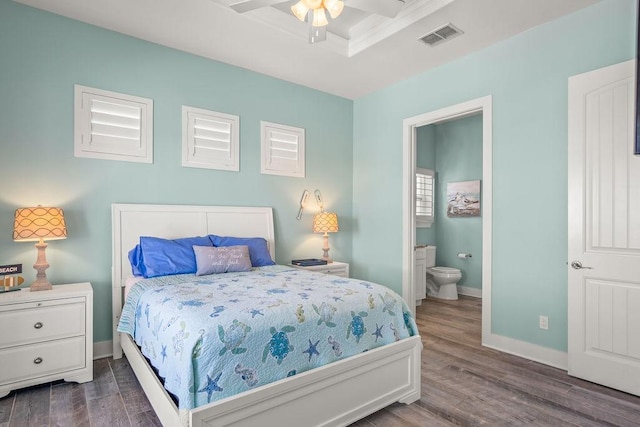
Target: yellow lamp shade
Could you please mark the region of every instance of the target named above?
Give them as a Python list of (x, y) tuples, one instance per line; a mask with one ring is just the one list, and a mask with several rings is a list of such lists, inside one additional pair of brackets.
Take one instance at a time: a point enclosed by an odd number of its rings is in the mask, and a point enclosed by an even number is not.
[(322, 212), (315, 215), (313, 219), (313, 232), (319, 233), (332, 232), (339, 232), (338, 218), (336, 213), (326, 212)]
[(67, 233), (63, 210), (61, 208), (37, 206), (17, 209), (15, 213), (13, 236), (13, 241), (31, 241), (65, 239), (67, 237)]

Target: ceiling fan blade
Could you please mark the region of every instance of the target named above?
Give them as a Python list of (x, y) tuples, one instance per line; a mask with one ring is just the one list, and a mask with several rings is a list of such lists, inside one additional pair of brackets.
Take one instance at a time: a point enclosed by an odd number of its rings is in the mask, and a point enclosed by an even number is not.
[(369, 12), (391, 18), (395, 18), (405, 4), (404, 0), (346, 0), (345, 3), (346, 6)]
[(229, 5), (232, 9), (239, 13), (243, 13), (260, 8), (284, 2), (283, 0), (243, 0)]

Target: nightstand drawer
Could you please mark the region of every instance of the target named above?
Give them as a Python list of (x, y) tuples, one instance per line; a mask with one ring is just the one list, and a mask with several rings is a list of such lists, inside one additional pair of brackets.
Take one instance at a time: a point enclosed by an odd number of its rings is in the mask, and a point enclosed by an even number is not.
[(0, 337), (0, 348), (4, 348), (19, 345), (39, 342), (68, 337), (85, 335), (85, 303), (83, 298), (75, 298), (73, 304), (67, 299), (65, 304), (44, 304), (38, 307), (35, 303), (17, 304), (6, 307), (12, 309), (0, 312), (0, 324), (4, 328)]
[(322, 273), (327, 274), (333, 275), (341, 277), (348, 277), (346, 268), (342, 267), (338, 267), (336, 268), (328, 268), (325, 270), (319, 271), (317, 271)]
[(16, 381), (21, 381), (76, 369), (85, 368), (85, 336), (79, 336), (45, 343), (9, 348), (0, 350), (0, 371), (0, 383), (6, 384)]
[(334, 262), (326, 264), (310, 266), (291, 265), (291, 267), (298, 269), (337, 276), (342, 277), (349, 278), (349, 264), (342, 262), (334, 261)]

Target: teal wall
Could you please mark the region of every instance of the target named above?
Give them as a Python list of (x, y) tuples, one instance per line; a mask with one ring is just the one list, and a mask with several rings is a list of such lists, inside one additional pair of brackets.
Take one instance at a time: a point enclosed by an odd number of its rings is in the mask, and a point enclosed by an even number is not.
[[(50, 242), (47, 252), (50, 267), (46, 274), (53, 284), (91, 280), (95, 294), (95, 342), (111, 339), (111, 227), (110, 204), (117, 203), (208, 204), (238, 206), (273, 206), (275, 218), (277, 262), (285, 263), (296, 257), (321, 256), (322, 236), (311, 233), (311, 218), (317, 207), (311, 202), (301, 221), (295, 220), (302, 189), (322, 190), (326, 208), (339, 213), (340, 232), (331, 235), (331, 254), (336, 259), (350, 262), (352, 219), (352, 101), (98, 28), (5, 0), (0, 0), (0, 146), (2, 150), (0, 177), (3, 187), (0, 199), (0, 264), (22, 263), (26, 282), (34, 281), (36, 250), (31, 243), (13, 242), (11, 236), (15, 208), (40, 204), (60, 206), (65, 210), (69, 239)], [(145, 164), (77, 158), (73, 154), (73, 84), (80, 84), (154, 99), (154, 164)], [(181, 167), (181, 108), (182, 104), (240, 116), (240, 173)], [(306, 179), (260, 175), (260, 120), (306, 128)]]
[[(458, 268), (462, 271), (462, 277), (458, 283), (459, 286), (481, 289), (482, 285), (482, 217), (462, 218), (447, 218), (447, 184), (451, 182), (468, 181), (482, 179), (482, 115), (477, 115), (442, 123), (418, 127), (416, 135), (416, 166), (436, 170), (435, 223), (429, 228), (416, 228), (416, 243), (437, 246), (436, 259), (437, 265)], [(465, 259), (457, 258), (457, 252), (471, 253), (473, 258)]]
[[(301, 190), (322, 190), (327, 208), (339, 213), (341, 231), (331, 236), (332, 256), (350, 262), (353, 276), (384, 283), (401, 293), (402, 281), (402, 119), (487, 95), (493, 95), (493, 280), (492, 284), (493, 332), (559, 350), (566, 350), (567, 77), (635, 57), (635, 2), (631, 0), (607, 0), (362, 98), (355, 102), (70, 20), (9, 1), (0, 0), (0, 145), (2, 152), (0, 211), (0, 263), (24, 263), (26, 281), (33, 280), (34, 246), (11, 241), (13, 213), (17, 207), (39, 204), (59, 205), (65, 209), (70, 238), (50, 243), (47, 253), (51, 267), (47, 273), (53, 284), (90, 280), (95, 288), (95, 341), (110, 339), (111, 203), (163, 203), (274, 206), (278, 262), (285, 263), (294, 256), (320, 256), (321, 238), (310, 233), (312, 209), (307, 210), (301, 222), (295, 220)], [(80, 84), (154, 99), (154, 161), (153, 165), (73, 158), (73, 84)], [(183, 104), (241, 116), (240, 173), (180, 167), (181, 124), (180, 109)], [(259, 120), (304, 127), (307, 135), (307, 178), (301, 179), (260, 175), (259, 162)], [(550, 331), (537, 329), (538, 314), (549, 315)], [(529, 204), (521, 205), (515, 195), (525, 195)]]
[[(567, 81), (570, 76), (620, 62), (635, 57), (635, 0), (603, 0), (595, 5), (530, 30), (498, 44), (356, 100), (354, 106), (353, 216), (356, 220), (353, 238), (352, 272), (355, 276), (387, 283), (398, 292), (402, 287), (402, 119), (488, 95), (493, 95), (493, 174), (492, 333), (563, 351), (567, 348), (567, 92)], [(539, 314), (549, 315), (550, 329), (544, 332), (537, 327)]]
[[(436, 265), (458, 268), (462, 271), (462, 277), (457, 285), (480, 289), (482, 284), (482, 217), (453, 218), (447, 217), (447, 184), (453, 182), (482, 180), (482, 115), (474, 116), (438, 124), (426, 126), (423, 128), (433, 128), (433, 138), (420, 139), (424, 134), (420, 128), (417, 134), (417, 156), (425, 155), (420, 147), (425, 143), (427, 150), (431, 145), (435, 148), (433, 153), (436, 173), (435, 222), (433, 227), (435, 236), (417, 230), (417, 242), (436, 245)], [(473, 258), (465, 259), (457, 258), (458, 252), (471, 253)], [(418, 159), (418, 163), (427, 161)]]

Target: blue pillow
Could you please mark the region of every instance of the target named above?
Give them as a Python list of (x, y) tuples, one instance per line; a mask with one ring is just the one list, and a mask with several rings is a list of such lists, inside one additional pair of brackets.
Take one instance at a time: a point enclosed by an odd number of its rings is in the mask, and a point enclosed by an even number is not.
[(168, 275), (193, 273), (197, 272), (196, 258), (193, 250), (193, 246), (212, 246), (212, 242), (207, 236), (201, 237), (193, 237), (170, 240), (154, 237), (140, 236), (140, 246), (144, 268), (139, 270), (145, 278)]
[(244, 245), (248, 246), (252, 266), (255, 267), (275, 265), (275, 262), (273, 261), (269, 252), (266, 239), (257, 237), (251, 238), (226, 237), (214, 235), (209, 235), (209, 237), (214, 246), (218, 247), (225, 246), (240, 246)]
[(138, 243), (133, 249), (128, 252), (128, 257), (130, 264), (132, 268), (132, 274), (135, 276), (144, 276), (145, 274), (144, 263), (142, 255), (142, 249)]

